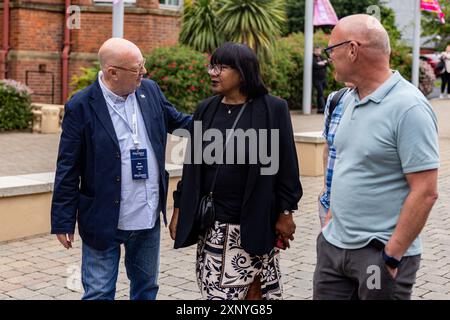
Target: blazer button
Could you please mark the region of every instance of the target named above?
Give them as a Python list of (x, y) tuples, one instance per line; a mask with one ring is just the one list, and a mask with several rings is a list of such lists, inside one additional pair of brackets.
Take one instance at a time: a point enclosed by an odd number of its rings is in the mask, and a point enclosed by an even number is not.
[(114, 202), (117, 206), (118, 205), (120, 201), (119, 200), (115, 200)]
[(120, 153), (118, 152), (116, 152), (116, 159), (120, 159)]
[(116, 182), (120, 182), (120, 180), (121, 180), (119, 176), (116, 176)]

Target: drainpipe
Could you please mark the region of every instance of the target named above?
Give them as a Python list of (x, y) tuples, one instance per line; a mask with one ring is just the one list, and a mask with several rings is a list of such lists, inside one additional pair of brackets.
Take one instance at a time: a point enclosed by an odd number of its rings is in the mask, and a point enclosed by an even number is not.
[(68, 27), (67, 23), (70, 17), (68, 8), (71, 4), (71, 0), (65, 0), (65, 8), (64, 31), (64, 45), (61, 56), (62, 62), (62, 103), (66, 102), (68, 97), (69, 75), (69, 66), (70, 44), (70, 30)]
[(10, 10), (9, 6), (10, 2), (9, 0), (4, 0), (3, 3), (3, 31), (2, 46), (2, 50), (0, 51), (0, 55), (2, 58), (2, 63), (0, 69), (0, 77), (1, 79), (5, 79), (7, 75), (7, 56), (10, 48), (9, 47), (9, 36), (10, 14)]

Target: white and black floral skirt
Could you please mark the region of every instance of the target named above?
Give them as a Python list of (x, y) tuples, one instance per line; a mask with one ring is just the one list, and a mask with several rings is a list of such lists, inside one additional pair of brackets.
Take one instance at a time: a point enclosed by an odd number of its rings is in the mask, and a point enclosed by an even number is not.
[(240, 235), (240, 226), (235, 224), (221, 223), (217, 221), (206, 233), (206, 237), (200, 237), (197, 249), (197, 260), (196, 271), (198, 284), (202, 295), (204, 299), (213, 300), (242, 300), (246, 297), (248, 290), (256, 277), (260, 277), (262, 293), (262, 298), (266, 300), (278, 299), (282, 299), (282, 293), (281, 274), (279, 266), (279, 249), (275, 248), (268, 254), (260, 256), (248, 254), (241, 246)]

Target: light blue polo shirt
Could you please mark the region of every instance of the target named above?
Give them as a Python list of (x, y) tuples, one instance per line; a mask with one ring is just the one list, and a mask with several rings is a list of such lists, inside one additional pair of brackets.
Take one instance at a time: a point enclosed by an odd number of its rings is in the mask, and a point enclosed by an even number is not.
[[(401, 76), (397, 71), (390, 78), (369, 96), (360, 101), (356, 89), (345, 96), (343, 115), (334, 140), (337, 155), (335, 164), (331, 190), (331, 201), (332, 218), (323, 232), (325, 239), (330, 243), (342, 249), (357, 249), (365, 247), (374, 237), (387, 244), (395, 228), (404, 202), (410, 190), (405, 174), (439, 168), (439, 158), (437, 124), (436, 116), (427, 100), (419, 90)], [(419, 236), (407, 251), (405, 256), (421, 254), (421, 244)]]

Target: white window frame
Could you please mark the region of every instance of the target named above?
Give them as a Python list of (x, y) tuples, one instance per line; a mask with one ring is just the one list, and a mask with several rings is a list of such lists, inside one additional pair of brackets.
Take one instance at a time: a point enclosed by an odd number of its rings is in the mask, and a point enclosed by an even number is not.
[[(183, 0), (178, 0), (179, 2), (179, 4), (178, 5), (162, 4), (160, 3), (159, 5), (160, 9), (177, 10), (181, 10), (183, 7)], [(165, 0), (166, 3), (167, 0)]]
[[(112, 7), (113, 0), (93, 0), (94, 4), (105, 5), (111, 5)], [(129, 5), (133, 5), (136, 4), (136, 0), (124, 0), (124, 4), (125, 6)]]

